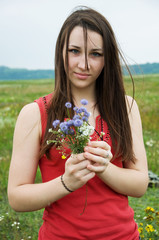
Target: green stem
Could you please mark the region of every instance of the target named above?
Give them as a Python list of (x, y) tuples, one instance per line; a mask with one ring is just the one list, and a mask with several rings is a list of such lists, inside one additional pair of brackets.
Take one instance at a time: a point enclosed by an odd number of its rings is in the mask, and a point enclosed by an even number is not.
[(84, 207), (82, 213), (79, 214), (82, 215), (83, 215), (85, 211), (87, 205), (87, 201), (88, 191), (88, 186), (86, 182), (86, 195)]
[(70, 113), (68, 108), (67, 107), (67, 111), (69, 119), (70, 119)]

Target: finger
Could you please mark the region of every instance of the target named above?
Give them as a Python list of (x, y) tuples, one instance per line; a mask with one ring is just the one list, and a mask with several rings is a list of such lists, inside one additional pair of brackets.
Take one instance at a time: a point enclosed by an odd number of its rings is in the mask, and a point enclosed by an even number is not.
[(103, 163), (105, 159), (106, 158), (104, 158), (101, 156), (93, 154), (89, 152), (85, 152), (84, 154), (87, 159), (94, 162), (99, 164), (103, 164)]
[(90, 163), (91, 164), (89, 160), (85, 160), (81, 161), (81, 162), (76, 164), (75, 166), (74, 164), (74, 168), (77, 170), (75, 171), (80, 171), (84, 169), (87, 169), (87, 167)]
[(95, 176), (95, 172), (93, 172), (86, 168), (87, 169), (85, 169), (81, 171), (79, 171), (74, 174), (68, 175), (67, 172), (65, 172), (64, 177), (64, 181), (70, 190), (71, 189), (73, 191), (79, 188), (80, 187), (81, 187), (88, 181)]
[[(105, 158), (109, 158), (107, 159), (111, 160), (113, 156), (110, 150), (107, 150), (97, 147), (98, 148), (88, 147), (89, 146), (85, 147), (84, 151), (85, 149), (85, 153), (86, 152), (99, 156)], [(88, 155), (84, 153), (84, 157), (87, 158), (88, 156)]]
[[(92, 153), (92, 154), (104, 157), (106, 157), (106, 155), (108, 155), (106, 150), (102, 148), (96, 147), (90, 147), (88, 146), (84, 148), (84, 151), (87, 152)], [(85, 154), (84, 155), (86, 158)]]
[(103, 159), (103, 164), (101, 165), (107, 166), (109, 164), (110, 160), (108, 159)]
[(86, 167), (91, 171), (92, 171), (96, 173), (100, 173), (105, 171), (107, 167), (110, 162), (110, 160), (109, 159), (105, 159), (103, 158), (100, 164), (96, 163), (94, 164), (90, 164)]
[(81, 180), (82, 179), (91, 172), (87, 167), (87, 166), (91, 164), (87, 164), (86, 168), (83, 169), (76, 172), (74, 175), (77, 180)]
[(106, 150), (106, 154), (105, 158), (111, 160), (113, 156), (111, 151), (109, 149), (107, 152)]
[(69, 157), (68, 162), (71, 161), (71, 163), (76, 164), (84, 160), (85, 160), (85, 158), (83, 154), (83, 153), (79, 154), (71, 154), (70, 159)]
[(109, 144), (104, 141), (90, 141), (90, 143), (89, 141), (87, 145), (93, 147), (98, 148), (96, 147), (102, 148), (106, 150), (111, 150), (111, 148)]
[(87, 166), (88, 170), (89, 170), (96, 173), (104, 172), (106, 168), (106, 166), (97, 165), (99, 166), (95, 165), (89, 165)]
[(95, 176), (95, 171), (89, 171), (89, 173), (87, 175), (83, 176), (82, 181), (83, 179), (84, 184), (85, 183), (87, 182)]
[[(78, 172), (86, 169), (87, 171), (87, 166), (91, 163), (90, 162), (89, 160), (84, 160), (75, 164), (70, 162), (66, 162), (65, 169), (70, 175), (72, 175), (76, 176), (76, 175)], [(85, 172), (87, 173), (89, 172)]]

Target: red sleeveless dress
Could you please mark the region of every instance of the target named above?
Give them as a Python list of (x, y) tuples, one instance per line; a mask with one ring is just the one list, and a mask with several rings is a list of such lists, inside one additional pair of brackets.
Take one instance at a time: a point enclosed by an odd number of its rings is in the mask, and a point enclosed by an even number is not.
[[(87, 205), (83, 214), (81, 215), (85, 204), (86, 194), (86, 185), (53, 203), (48, 207), (45, 208), (43, 216), (43, 225), (40, 227), (38, 240), (139, 240), (139, 234), (137, 226), (134, 220), (134, 213), (128, 204), (128, 197), (114, 191), (110, 188), (96, 176), (87, 183)], [(59, 151), (55, 149), (51, 149), (51, 158), (49, 161), (45, 155), (40, 159), (39, 164), (43, 182), (46, 182), (58, 177), (64, 173), (65, 166), (65, 162), (67, 159), (63, 160)], [(39, 107), (41, 115), (42, 133), (42, 138), (43, 138), (45, 131), (47, 120), (46, 104), (49, 104), (52, 95), (50, 93), (48, 96), (35, 100)], [(103, 121), (103, 131), (105, 132), (104, 139), (110, 146), (112, 145), (111, 140), (106, 122)], [(97, 115), (96, 122), (96, 131), (101, 132), (101, 117)], [(122, 167), (122, 163), (119, 159), (115, 159), (112, 163), (119, 167)], [(95, 131), (92, 136), (93, 140), (97, 139), (97, 135)]]

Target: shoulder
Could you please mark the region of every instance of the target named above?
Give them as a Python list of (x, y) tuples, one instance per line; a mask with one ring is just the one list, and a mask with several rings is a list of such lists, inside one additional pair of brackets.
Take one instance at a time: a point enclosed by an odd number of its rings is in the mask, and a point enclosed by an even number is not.
[(23, 107), (20, 112), (17, 120), (16, 127), (16, 128), (23, 129), (24, 133), (26, 130), (27, 132), (32, 129), (36, 127), (37, 128), (40, 130), (41, 121), (40, 112), (39, 108), (37, 103), (33, 102), (33, 103), (28, 104)]
[(135, 107), (136, 108), (137, 107), (138, 108), (137, 104), (135, 100), (135, 99), (130, 96), (126, 95), (125, 97), (126, 99), (126, 103), (128, 110), (130, 110)]
[(33, 121), (35, 121), (39, 120), (40, 116), (40, 113), (38, 105), (36, 102), (35, 102), (28, 104), (23, 107), (20, 112), (18, 118), (23, 118), (27, 120), (30, 118), (32, 118)]
[(130, 96), (126, 95), (126, 104), (129, 117), (130, 116), (134, 114), (135, 113), (139, 112), (139, 109), (137, 103), (134, 98), (133, 98)]
[(129, 122), (130, 120), (130, 125), (133, 126), (138, 129), (139, 128), (141, 128), (141, 119), (139, 109), (136, 101), (130, 96), (126, 96), (126, 102), (128, 114)]

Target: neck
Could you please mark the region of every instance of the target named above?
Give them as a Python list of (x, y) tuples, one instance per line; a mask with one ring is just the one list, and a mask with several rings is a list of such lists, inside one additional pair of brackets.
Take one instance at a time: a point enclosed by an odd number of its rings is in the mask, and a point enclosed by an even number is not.
[(88, 101), (88, 105), (86, 107), (87, 111), (91, 113), (91, 117), (90, 115), (89, 120), (90, 126), (91, 124), (94, 128), (95, 126), (96, 117), (99, 115), (98, 107), (96, 105), (95, 107), (96, 101), (95, 90), (91, 91), (90, 87), (89, 89), (84, 89), (78, 90), (80, 89), (75, 89), (73, 88), (72, 90), (73, 98), (75, 106), (80, 107), (83, 105), (80, 103), (81, 99), (86, 99)]
[(77, 107), (80, 107), (81, 105), (80, 101), (82, 100), (80, 99), (86, 99), (88, 102), (88, 107), (90, 107), (90, 108), (94, 106), (96, 102), (95, 90), (87, 89), (79, 89), (81, 90), (74, 88), (72, 88), (72, 92), (74, 103)]

